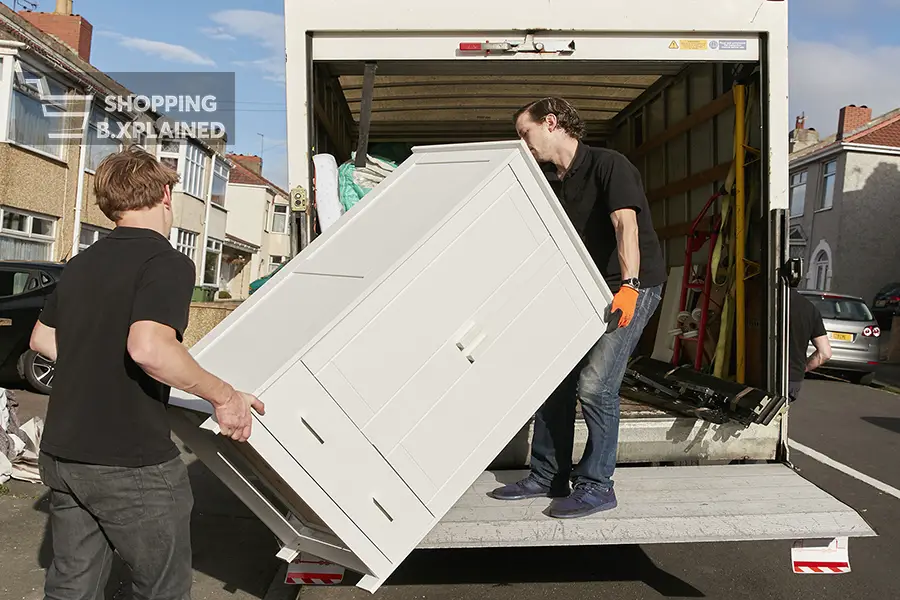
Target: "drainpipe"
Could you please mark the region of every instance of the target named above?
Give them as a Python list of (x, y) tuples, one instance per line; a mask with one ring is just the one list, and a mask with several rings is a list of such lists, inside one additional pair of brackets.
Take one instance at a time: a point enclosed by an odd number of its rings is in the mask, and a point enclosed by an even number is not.
[(82, 126), (82, 136), (78, 170), (77, 185), (75, 204), (75, 215), (74, 219), (72, 249), (71, 254), (73, 257), (78, 254), (79, 250), (81, 223), (81, 216), (83, 200), (86, 162), (89, 127), (89, 120), (91, 112), (93, 99), (93, 95), (88, 95), (86, 100), (85, 111)]
[[(202, 237), (200, 269), (199, 285), (205, 285), (203, 280), (205, 275), (205, 265), (207, 253), (207, 246), (209, 235), (209, 223), (211, 208), (211, 195), (213, 183), (215, 175), (216, 155), (214, 152), (210, 157), (209, 181), (205, 195), (205, 212), (204, 225)], [(218, 286), (218, 282), (214, 282), (214, 285)]]

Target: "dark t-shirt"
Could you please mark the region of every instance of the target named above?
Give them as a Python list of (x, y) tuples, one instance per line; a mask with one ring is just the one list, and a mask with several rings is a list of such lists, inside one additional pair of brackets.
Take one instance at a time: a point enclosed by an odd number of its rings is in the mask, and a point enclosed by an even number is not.
[(118, 227), (108, 236), (77, 255), (67, 264), (55, 291), (48, 299), (39, 319), (46, 325), (55, 328), (58, 353), (54, 380), (40, 450), (62, 459), (93, 464), (136, 467), (158, 464), (176, 457), (179, 453), (172, 441), (166, 410), (170, 389), (146, 374), (131, 358), (126, 348), (130, 325), (144, 319), (173, 327), (180, 341), (187, 325), (190, 301), (195, 280), (195, 266), (188, 257), (176, 251), (165, 237), (152, 230)]
[(630, 208), (636, 211), (639, 234), (640, 262), (639, 278), (643, 287), (651, 287), (665, 283), (667, 276), (660, 243), (652, 222), (651, 213), (638, 170), (624, 155), (610, 149), (590, 147), (580, 141), (572, 164), (561, 181), (557, 175), (555, 165), (547, 164), (542, 166), (545, 175), (574, 225), (581, 235), (596, 265), (612, 290), (617, 290), (621, 282), (621, 268), (619, 262), (616, 236), (610, 214), (619, 209)]
[(807, 360), (807, 352), (810, 341), (814, 338), (826, 335), (826, 331), (820, 311), (813, 303), (791, 287), (790, 291), (789, 318), (789, 382), (803, 382)]

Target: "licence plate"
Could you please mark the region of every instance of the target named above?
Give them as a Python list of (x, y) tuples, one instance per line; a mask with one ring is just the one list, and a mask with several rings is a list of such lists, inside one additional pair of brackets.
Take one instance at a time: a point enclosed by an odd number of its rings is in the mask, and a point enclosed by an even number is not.
[(853, 340), (853, 335), (846, 333), (838, 333), (832, 332), (828, 334), (831, 340), (838, 341), (842, 341), (849, 342)]
[(878, 307), (882, 307), (886, 305), (886, 301), (884, 300), (879, 300), (875, 302), (875, 306)]

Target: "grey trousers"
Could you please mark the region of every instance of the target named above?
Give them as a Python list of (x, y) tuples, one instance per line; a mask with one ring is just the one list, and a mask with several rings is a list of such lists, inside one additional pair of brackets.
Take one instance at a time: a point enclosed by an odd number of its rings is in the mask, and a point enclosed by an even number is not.
[(47, 600), (101, 600), (112, 567), (113, 551), (117, 552), (132, 571), (134, 597), (138, 600), (190, 600), (192, 580), (192, 564), (190, 525), (193, 497), (186, 467), (180, 457), (158, 465), (137, 468), (64, 462), (42, 452), (40, 456), (40, 472), (44, 484), (50, 488), (50, 529), (54, 557), (46, 576), (44, 593)]

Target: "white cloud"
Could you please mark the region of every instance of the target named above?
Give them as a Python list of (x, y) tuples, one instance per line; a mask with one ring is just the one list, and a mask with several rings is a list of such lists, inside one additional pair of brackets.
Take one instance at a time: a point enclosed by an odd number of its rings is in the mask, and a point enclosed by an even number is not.
[(282, 84), (285, 83), (284, 60), (277, 57), (270, 57), (251, 61), (235, 61), (234, 64), (238, 66), (248, 67), (259, 71), (264, 79)]
[(248, 10), (226, 10), (214, 13), (210, 16), (211, 20), (218, 24), (221, 31), (236, 37), (245, 37), (253, 39), (267, 48), (283, 52), (284, 44), (284, 21), (282, 15), (260, 11)]
[(119, 44), (124, 47), (140, 51), (146, 54), (168, 61), (207, 66), (215, 66), (215, 62), (184, 46), (165, 42), (125, 36), (116, 32), (100, 31), (100, 35), (117, 39)]
[(199, 30), (211, 39), (219, 41), (235, 41), (237, 38), (230, 34), (220, 27), (206, 27)]
[[(875, 46), (863, 39), (846, 38), (830, 43), (801, 40), (790, 40), (790, 126), (793, 127), (794, 118), (803, 112), (807, 115), (806, 125), (819, 131), (822, 138), (832, 134), (837, 130), (838, 112), (842, 106), (853, 104), (871, 106), (874, 117), (900, 107), (900, 79), (892, 75), (900, 61), (900, 46)], [(897, 5), (900, 0), (893, 0)]]
[(282, 15), (260, 11), (248, 10), (226, 10), (210, 14), (210, 19), (217, 25), (214, 29), (218, 36), (228, 36), (232, 39), (247, 39), (259, 45), (268, 54), (264, 58), (252, 60), (236, 61), (235, 65), (246, 67), (260, 71), (264, 79), (282, 84), (285, 80), (284, 39), (284, 23)]

